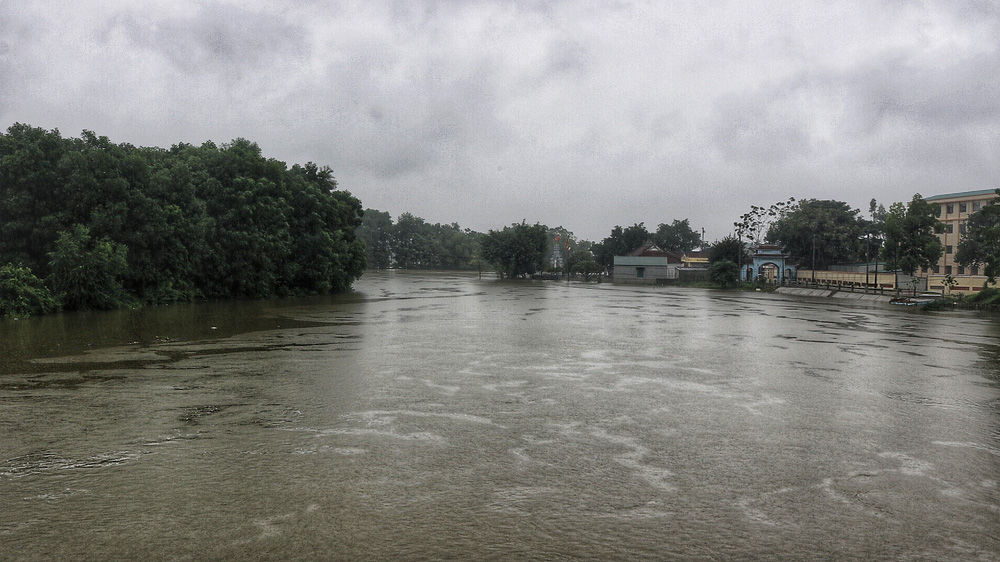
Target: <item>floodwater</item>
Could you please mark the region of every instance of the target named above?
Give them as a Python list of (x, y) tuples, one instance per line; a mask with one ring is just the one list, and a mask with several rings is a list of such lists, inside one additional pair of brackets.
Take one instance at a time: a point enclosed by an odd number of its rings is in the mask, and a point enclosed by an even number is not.
[(0, 560), (621, 560), (832, 559), (1000, 560), (1000, 322), (965, 312), (926, 312), (878, 303), (704, 290), (482, 280), (473, 275), (370, 273), (347, 295), (284, 301), (214, 303), (0, 321)]

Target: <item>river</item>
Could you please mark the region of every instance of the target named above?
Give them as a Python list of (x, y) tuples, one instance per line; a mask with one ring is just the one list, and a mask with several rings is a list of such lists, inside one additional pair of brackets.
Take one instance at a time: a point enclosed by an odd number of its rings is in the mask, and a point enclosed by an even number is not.
[(208, 303), (1, 321), (0, 331), (0, 560), (678, 560), (815, 559), (1000, 560), (1000, 321), (968, 312), (926, 312), (886, 304), (770, 294), (551, 282), (501, 282), (469, 274), (367, 273), (351, 294), (277, 301)]

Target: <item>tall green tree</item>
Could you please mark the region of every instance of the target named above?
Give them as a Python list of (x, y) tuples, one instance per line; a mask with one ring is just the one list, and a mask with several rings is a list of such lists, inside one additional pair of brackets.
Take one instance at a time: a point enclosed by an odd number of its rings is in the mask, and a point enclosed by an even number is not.
[(481, 234), (468, 229), (462, 229), (457, 223), (445, 224), (431, 224), (409, 213), (402, 213), (394, 224), (390, 214), (372, 209), (367, 209), (357, 231), (357, 236), (364, 241), (368, 263), (372, 268), (435, 269), (453, 270), (472, 268), (479, 248)]
[(727, 288), (735, 286), (739, 284), (740, 274), (740, 266), (731, 261), (723, 259), (712, 263), (707, 272), (708, 279), (712, 282), (717, 284), (722, 288)]
[(67, 181), (66, 174), (60, 163), (69, 151), (71, 143), (62, 137), (58, 130), (47, 131), (16, 122), (0, 138), (0, 263), (20, 263), (44, 278), (48, 273), (48, 255), (59, 233), (72, 225), (67, 203), (70, 199), (66, 190)]
[(591, 278), (601, 274), (604, 269), (602, 266), (592, 259), (584, 259), (574, 263), (569, 270), (572, 274), (583, 276), (584, 282), (589, 282)]
[(869, 204), (869, 219), (862, 221), (865, 238), (865, 251), (866, 261), (870, 261), (877, 258), (880, 254), (883, 242), (886, 218), (888, 213), (884, 206), (880, 204), (873, 197)]
[(363, 220), (357, 232), (358, 237), (364, 241), (367, 261), (369, 267), (377, 269), (387, 269), (391, 266), (393, 221), (391, 215), (387, 212), (370, 209), (365, 209)]
[[(959, 243), (956, 258), (957, 262), (967, 267), (972, 266), (983, 267), (983, 273), (987, 278), (986, 284), (996, 284), (996, 279), (1000, 274), (1000, 198), (999, 197), (990, 201), (978, 211), (969, 216), (966, 220), (966, 231)], [(1000, 189), (996, 189), (996, 194), (1000, 195)]]
[(526, 277), (542, 270), (548, 237), (546, 227), (540, 224), (528, 225), (523, 221), (500, 230), (491, 230), (483, 237), (480, 251), (483, 261), (493, 266), (501, 278)]
[(909, 204), (905, 206), (898, 202), (891, 205), (885, 219), (884, 245), (882, 249), (882, 257), (889, 269), (897, 269), (911, 276), (921, 267), (930, 267), (938, 261), (945, 250), (936, 234), (942, 231), (942, 224), (936, 218), (936, 207), (923, 200), (920, 194), (915, 194)]
[(749, 262), (751, 257), (746, 244), (736, 236), (730, 235), (714, 243), (709, 250), (708, 258), (710, 263), (714, 263), (720, 261), (730, 261), (737, 264), (745, 264)]
[(689, 252), (700, 246), (702, 242), (700, 233), (693, 230), (691, 227), (688, 219), (678, 220), (674, 219), (671, 224), (660, 224), (652, 237), (657, 246), (664, 250)]
[(626, 255), (651, 240), (651, 235), (641, 222), (628, 227), (624, 228), (616, 225), (612, 230), (611, 235), (592, 247), (597, 262), (606, 268), (613, 266), (615, 256)]
[(435, 225), (437, 234), (442, 248), (442, 258), (439, 268), (444, 269), (470, 269), (479, 249), (481, 234), (467, 228), (463, 230), (456, 222), (446, 225)]
[(105, 238), (93, 240), (87, 227), (82, 225), (74, 225), (70, 230), (60, 233), (51, 256), (50, 283), (65, 309), (73, 310), (104, 310), (122, 306), (128, 300), (122, 282), (128, 270), (126, 247)]
[(405, 269), (430, 269), (440, 262), (443, 249), (434, 235), (432, 226), (426, 223), (423, 218), (417, 217), (405, 211), (399, 216), (393, 229), (393, 245), (394, 257), (397, 267)]
[(805, 264), (812, 266), (812, 258), (815, 251), (815, 269), (827, 269), (834, 264), (859, 261), (864, 254), (862, 239), (865, 231), (864, 224), (857, 209), (853, 209), (846, 203), (840, 201), (807, 199), (801, 201), (789, 208), (785, 208), (783, 214), (767, 230), (767, 240), (781, 245), (785, 251)]
[(33, 274), (30, 269), (22, 265), (7, 264), (0, 267), (0, 317), (21, 317), (57, 311), (58, 305), (43, 281)]

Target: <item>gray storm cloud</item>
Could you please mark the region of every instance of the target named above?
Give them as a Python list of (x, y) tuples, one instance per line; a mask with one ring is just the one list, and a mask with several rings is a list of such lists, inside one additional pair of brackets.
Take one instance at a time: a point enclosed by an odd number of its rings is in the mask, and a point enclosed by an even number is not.
[(726, 236), (734, 220), (751, 206), (794, 198), (834, 198), (864, 209), (872, 196), (887, 203), (923, 195), (998, 186), (1000, 19), (995, 3), (974, 1), (690, 3), (609, 2), (270, 2), (182, 1), (148, 5), (82, 0), (55, 10), (40, 0), (0, 4), (0, 124), (23, 122), (75, 136), (87, 128), (118, 142), (157, 146), (248, 138), (260, 144), (265, 154), (292, 163), (315, 162), (333, 167), (340, 183), (370, 207), (485, 231), (524, 219), (567, 227), (587, 239), (601, 239), (617, 224), (657, 224), (687, 218), (710, 239)]

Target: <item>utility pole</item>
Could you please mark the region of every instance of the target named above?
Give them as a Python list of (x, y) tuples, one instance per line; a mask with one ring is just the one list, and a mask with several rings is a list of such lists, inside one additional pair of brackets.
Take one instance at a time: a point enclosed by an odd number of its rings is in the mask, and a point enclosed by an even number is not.
[(813, 232), (812, 239), (812, 264), (811, 268), (812, 278), (813, 283), (815, 283), (815, 266), (816, 244), (816, 236)]
[(870, 254), (869, 256), (870, 249), (869, 245), (870, 241), (870, 237), (871, 233), (868, 231), (866, 238), (866, 292), (869, 282), (869, 274)]

